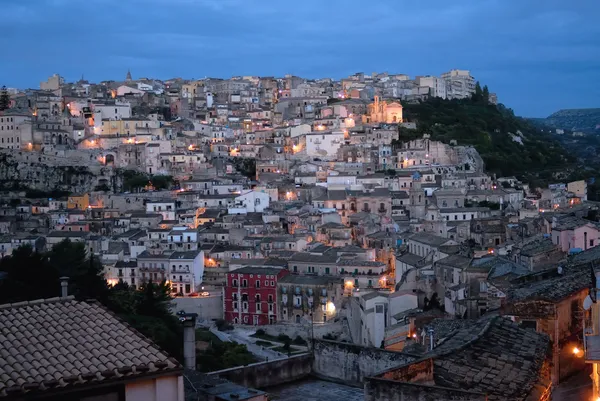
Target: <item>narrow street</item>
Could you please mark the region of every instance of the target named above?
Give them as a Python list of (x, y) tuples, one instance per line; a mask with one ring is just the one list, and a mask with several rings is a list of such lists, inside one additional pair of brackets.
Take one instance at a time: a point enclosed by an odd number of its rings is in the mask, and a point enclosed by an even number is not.
[(558, 385), (553, 392), (552, 397), (552, 401), (592, 401), (592, 384), (589, 369), (585, 369), (576, 375), (570, 378), (566, 381)]

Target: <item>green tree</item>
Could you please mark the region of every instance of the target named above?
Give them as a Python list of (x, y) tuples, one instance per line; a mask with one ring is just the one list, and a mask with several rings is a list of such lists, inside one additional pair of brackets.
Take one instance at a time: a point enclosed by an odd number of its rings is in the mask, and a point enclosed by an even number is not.
[(170, 305), (172, 300), (171, 293), (171, 287), (164, 280), (160, 283), (154, 283), (151, 281), (141, 286), (139, 293), (139, 298), (137, 308), (137, 312), (143, 315), (149, 316), (160, 317), (170, 314)]
[(9, 109), (10, 105), (10, 99), (6, 86), (2, 86), (0, 90), (0, 111), (4, 110)]
[(473, 95), (472, 96), (472, 100), (477, 102), (482, 101), (483, 97), (483, 92), (480, 84), (479, 81), (477, 81), (475, 87), (475, 91)]
[(489, 97), (490, 95), (489, 90), (487, 85), (484, 85), (482, 92), (482, 95), (483, 99), (482, 99), (484, 103), (489, 103)]
[(13, 250), (12, 255), (4, 257), (0, 261), (0, 271), (5, 274), (4, 279), (0, 280), (0, 304), (45, 298), (52, 298), (60, 295), (60, 285), (58, 272), (49, 266), (46, 255), (37, 252), (29, 245), (25, 245)]

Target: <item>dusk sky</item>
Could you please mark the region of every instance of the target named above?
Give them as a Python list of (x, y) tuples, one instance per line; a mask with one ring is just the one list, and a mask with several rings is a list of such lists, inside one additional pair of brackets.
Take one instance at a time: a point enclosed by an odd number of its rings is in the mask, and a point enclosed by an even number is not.
[(173, 78), (229, 77), (233, 75), (282, 76), (287, 73), (309, 78), (330, 77), (338, 79), (356, 72), (384, 72), (417, 75), (436, 75), (454, 68), (469, 69), (474, 77), (498, 94), (499, 100), (523, 116), (544, 117), (562, 108), (600, 107), (600, 0), (459, 0), (451, 1), (429, 0), (301, 0), (0, 0), (2, 31), (0, 38), (0, 85), (22, 88), (34, 87), (53, 73), (59, 73), (69, 81), (77, 80), (83, 75), (90, 81), (123, 80), (129, 67), (134, 77)]

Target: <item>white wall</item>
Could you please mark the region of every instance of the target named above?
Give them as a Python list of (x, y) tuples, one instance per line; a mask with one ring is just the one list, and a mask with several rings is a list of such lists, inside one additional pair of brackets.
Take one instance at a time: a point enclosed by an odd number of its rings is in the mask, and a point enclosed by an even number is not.
[(169, 377), (161, 377), (154, 379), (127, 384), (125, 388), (125, 397), (126, 401), (161, 401), (165, 400), (174, 401), (184, 401), (184, 395), (183, 376), (171, 376)]

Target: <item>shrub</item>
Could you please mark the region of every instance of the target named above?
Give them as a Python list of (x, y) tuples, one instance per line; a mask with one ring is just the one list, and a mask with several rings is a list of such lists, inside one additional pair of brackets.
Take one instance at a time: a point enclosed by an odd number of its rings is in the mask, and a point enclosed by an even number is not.
[(292, 340), (288, 335), (282, 334), (280, 334), (277, 336), (277, 340), (284, 343), (287, 342), (291, 342)]
[(308, 342), (301, 337), (300, 336), (296, 336), (293, 341), (294, 344), (301, 345), (306, 345), (307, 343)]
[(266, 333), (264, 329), (258, 329), (255, 334), (255, 336), (264, 336)]
[(215, 322), (215, 324), (218, 330), (221, 331), (225, 331), (232, 330), (233, 328), (233, 326), (229, 323), (223, 319), (217, 319)]

